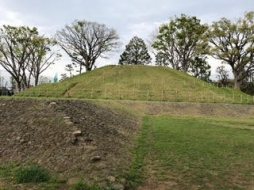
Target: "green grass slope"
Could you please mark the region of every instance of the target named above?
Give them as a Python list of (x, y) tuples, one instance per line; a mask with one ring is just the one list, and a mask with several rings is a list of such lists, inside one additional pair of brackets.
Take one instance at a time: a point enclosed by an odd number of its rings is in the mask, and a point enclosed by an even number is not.
[(126, 66), (108, 66), (100, 68), (90, 72), (84, 73), (61, 82), (37, 86), (18, 94), (18, 96), (35, 97), (77, 98), (88, 99), (115, 99), (134, 100), (157, 101), (184, 102), (200, 102), (241, 103), (253, 103), (253, 97), (234, 89), (224, 88), (219, 88), (181, 72), (164, 67), (128, 65)]

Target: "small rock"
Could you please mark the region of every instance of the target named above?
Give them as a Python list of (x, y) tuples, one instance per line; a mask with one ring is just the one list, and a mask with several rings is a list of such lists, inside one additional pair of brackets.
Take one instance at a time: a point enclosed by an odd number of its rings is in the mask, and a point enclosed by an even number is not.
[(72, 144), (76, 144), (78, 141), (78, 139), (74, 136), (72, 136), (71, 141)]
[(119, 181), (120, 183), (125, 185), (127, 182), (127, 180), (125, 178), (121, 178)]
[(82, 136), (82, 134), (81, 130), (77, 130), (73, 132), (72, 135), (76, 136), (74, 137)]
[(54, 102), (51, 102), (50, 101), (49, 106), (54, 106), (58, 103)]
[(72, 185), (77, 183), (81, 180), (78, 178), (75, 177), (68, 179), (67, 183), (68, 185)]
[(96, 165), (96, 168), (100, 170), (102, 170), (108, 167), (107, 166), (107, 165), (103, 163), (100, 163)]
[(62, 118), (66, 119), (64, 120), (67, 120), (71, 118), (67, 116)]
[(95, 156), (91, 157), (90, 161), (95, 162), (97, 162), (101, 160), (101, 157), (99, 156)]
[(64, 122), (68, 125), (73, 125), (75, 124), (71, 121), (67, 120)]
[(107, 179), (111, 182), (115, 182), (116, 180), (117, 179), (113, 176), (108, 176), (108, 178)]
[(113, 189), (122, 190), (126, 189), (125, 188), (124, 185), (120, 184), (114, 184), (112, 185)]

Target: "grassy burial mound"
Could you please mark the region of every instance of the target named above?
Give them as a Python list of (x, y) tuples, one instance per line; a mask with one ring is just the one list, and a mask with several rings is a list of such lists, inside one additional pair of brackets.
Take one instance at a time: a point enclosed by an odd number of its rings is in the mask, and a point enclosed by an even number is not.
[(253, 97), (234, 89), (226, 88), (219, 88), (182, 72), (174, 70), (169, 68), (163, 67), (128, 65), (126, 66), (108, 66), (70, 78), (61, 82), (50, 84), (46, 84), (31, 88), (17, 95), (19, 96), (32, 97), (57, 97), (91, 99), (111, 99), (153, 101), (187, 102), (226, 103), (253, 103)]

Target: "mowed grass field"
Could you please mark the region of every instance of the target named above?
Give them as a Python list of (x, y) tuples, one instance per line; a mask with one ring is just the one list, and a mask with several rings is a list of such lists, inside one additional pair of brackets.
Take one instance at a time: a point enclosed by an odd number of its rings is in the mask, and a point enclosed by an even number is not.
[(134, 181), (144, 181), (139, 189), (191, 189), (240, 189), (245, 190), (254, 189), (254, 119), (232, 119), (193, 117), (163, 116), (145, 116), (143, 119), (143, 125), (135, 152), (135, 157), (130, 177)]

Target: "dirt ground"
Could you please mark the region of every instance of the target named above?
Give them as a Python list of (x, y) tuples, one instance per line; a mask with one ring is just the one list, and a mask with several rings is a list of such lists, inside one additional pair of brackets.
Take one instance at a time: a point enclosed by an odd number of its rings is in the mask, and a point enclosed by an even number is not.
[(133, 108), (138, 113), (145, 115), (169, 115), (188, 116), (203, 117), (201, 116), (207, 117), (211, 117), (234, 118), (249, 118), (254, 117), (254, 105), (250, 104), (249, 105), (245, 104), (225, 104), (193, 103), (187, 103), (181, 102), (177, 103), (171, 102), (162, 102), (142, 101), (144, 102), (138, 101), (118, 101), (119, 104)]
[(116, 183), (124, 180), (121, 175), (126, 173), (131, 163), (131, 157), (130, 150), (133, 144), (133, 138), (137, 132), (139, 127), (138, 121), (133, 117), (115, 112), (97, 105), (85, 101), (73, 100), (44, 100), (22, 99), (0, 99), (0, 162), (5, 163), (12, 161), (24, 164), (39, 164), (55, 175), (69, 179), (77, 177), (83, 177), (87, 183), (101, 181), (110, 177)]

